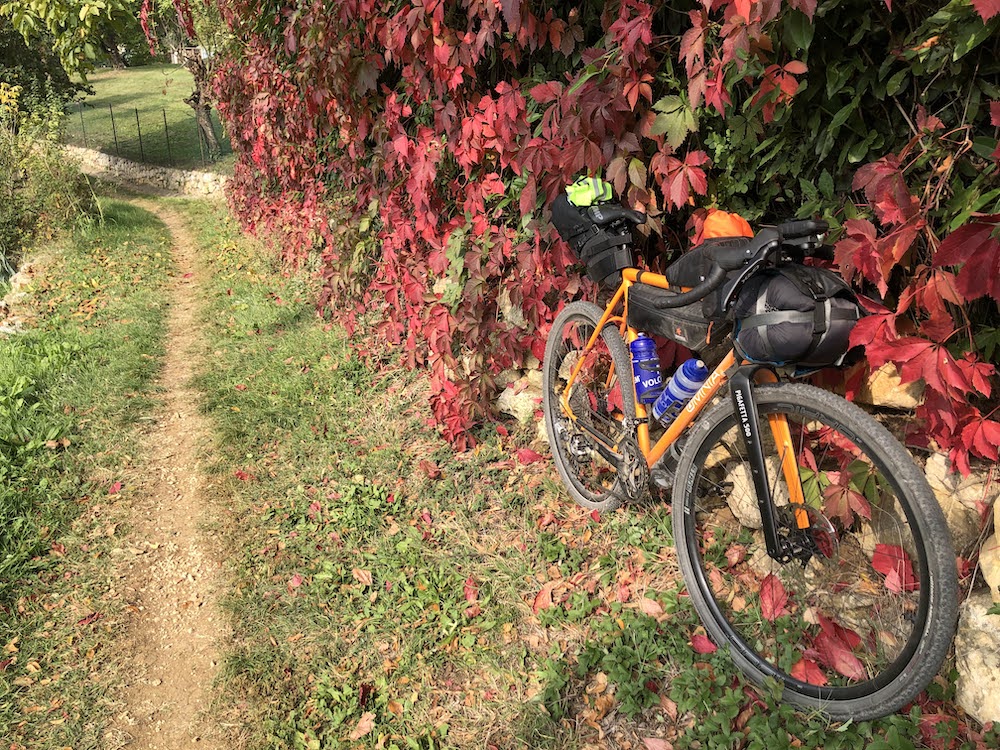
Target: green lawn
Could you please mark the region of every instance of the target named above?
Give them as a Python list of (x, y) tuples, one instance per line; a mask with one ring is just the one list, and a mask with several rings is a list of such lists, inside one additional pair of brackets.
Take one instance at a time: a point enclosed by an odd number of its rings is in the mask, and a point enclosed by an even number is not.
[(182, 67), (165, 63), (120, 70), (102, 70), (88, 77), (95, 94), (70, 107), (65, 141), (74, 145), (98, 149), (107, 153), (147, 163), (184, 168), (207, 168), (213, 171), (230, 172), (232, 163), (232, 151), (215, 112), (212, 117), (223, 148), (224, 158), (213, 163), (199, 139), (193, 110), (183, 100), (193, 92), (193, 77)]

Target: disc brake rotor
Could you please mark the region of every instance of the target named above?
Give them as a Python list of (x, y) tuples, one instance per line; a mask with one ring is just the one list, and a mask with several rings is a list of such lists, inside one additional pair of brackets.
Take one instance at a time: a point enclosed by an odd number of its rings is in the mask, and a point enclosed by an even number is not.
[[(806, 561), (816, 554), (828, 560), (834, 558), (839, 552), (839, 541), (834, 526), (822, 512), (811, 506), (793, 503), (777, 508), (779, 526), (782, 532), (792, 544), (792, 557)], [(810, 524), (805, 528), (799, 528), (798, 517), (800, 512), (804, 512)]]

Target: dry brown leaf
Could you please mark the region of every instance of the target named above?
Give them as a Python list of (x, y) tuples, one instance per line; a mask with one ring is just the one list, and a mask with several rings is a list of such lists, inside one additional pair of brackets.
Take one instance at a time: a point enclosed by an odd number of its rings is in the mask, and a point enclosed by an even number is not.
[(658, 617), (664, 614), (664, 612), (661, 605), (656, 601), (647, 597), (644, 597), (639, 600), (639, 607), (642, 612), (653, 617)]
[(357, 725), (351, 733), (349, 737), (351, 741), (355, 741), (365, 736), (373, 730), (375, 721), (375, 714), (372, 712), (365, 712), (361, 717)]

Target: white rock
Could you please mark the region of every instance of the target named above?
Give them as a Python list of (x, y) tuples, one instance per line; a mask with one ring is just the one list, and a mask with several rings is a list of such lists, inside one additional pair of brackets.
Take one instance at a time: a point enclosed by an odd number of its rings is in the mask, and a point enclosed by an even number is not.
[(974, 471), (965, 477), (958, 473), (951, 471), (950, 462), (945, 454), (933, 453), (927, 461), (925, 472), (928, 482), (936, 493), (947, 493), (956, 495), (958, 500), (968, 509), (978, 513), (978, 502), (989, 506), (995, 504), (1000, 492), (1000, 479), (992, 472), (978, 472)]
[[(740, 462), (729, 471), (725, 481), (732, 484), (732, 489), (726, 499), (730, 509), (743, 526), (753, 529), (761, 529), (762, 522), (752, 478), (748, 465)], [(780, 507), (788, 504), (788, 495), (783, 480), (775, 483), (774, 478), (780, 476), (780, 466), (776, 458), (770, 457), (765, 459), (775, 505)]]
[(527, 424), (535, 419), (535, 412), (541, 408), (541, 401), (542, 393), (540, 389), (529, 386), (526, 378), (521, 378), (511, 387), (505, 388), (498, 400), (497, 405), (500, 411), (512, 415), (522, 424)]
[(904, 386), (895, 365), (891, 363), (887, 363), (871, 374), (868, 379), (860, 388), (856, 398), (857, 402), (883, 407), (888, 407), (900, 409), (913, 409), (923, 403), (925, 385), (923, 380), (915, 381)]
[(549, 444), (549, 439), (545, 421), (544, 419), (539, 419), (536, 424), (536, 440), (547, 445)]
[(522, 376), (521, 372), (516, 369), (509, 369), (501, 371), (496, 377), (495, 382), (497, 385), (505, 388), (512, 385), (518, 381)]
[(972, 595), (961, 607), (958, 630), (955, 641), (955, 656), (958, 675), (956, 702), (967, 712), (983, 723), (990, 721), (1000, 721), (1000, 628), (1000, 616), (986, 614), (992, 603), (991, 597), (984, 592)]
[(966, 477), (951, 471), (949, 459), (944, 454), (934, 453), (926, 462), (925, 475), (946, 518), (956, 551), (967, 554), (978, 540), (981, 526), (978, 505), (982, 503), (987, 505), (994, 504), (1000, 491), (998, 483), (987, 475), (975, 472)]
[[(989, 586), (991, 595), (994, 602), (1000, 603), (1000, 538), (996, 532), (983, 543), (979, 553), (979, 566), (985, 580)], [(1000, 648), (1000, 641), (997, 646)]]
[(527, 327), (527, 321), (520, 306), (513, 304), (510, 295), (509, 289), (505, 287), (500, 290), (497, 299), (497, 305), (502, 315), (507, 322), (516, 327), (523, 329)]

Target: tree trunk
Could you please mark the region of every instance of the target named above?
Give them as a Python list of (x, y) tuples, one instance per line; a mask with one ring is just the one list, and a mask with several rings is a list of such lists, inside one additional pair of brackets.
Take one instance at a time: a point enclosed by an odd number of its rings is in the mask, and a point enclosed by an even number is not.
[(208, 146), (208, 153), (212, 159), (218, 159), (221, 155), (221, 147), (212, 125), (210, 115), (212, 108), (212, 101), (209, 89), (209, 82), (210, 74), (208, 68), (198, 49), (185, 49), (183, 52), (184, 66), (192, 75), (194, 79), (195, 90), (189, 97), (184, 100), (194, 111), (198, 127)]
[(126, 68), (126, 64), (122, 55), (119, 49), (119, 42), (116, 32), (111, 28), (106, 26), (99, 42), (109, 61), (114, 69), (122, 70)]

